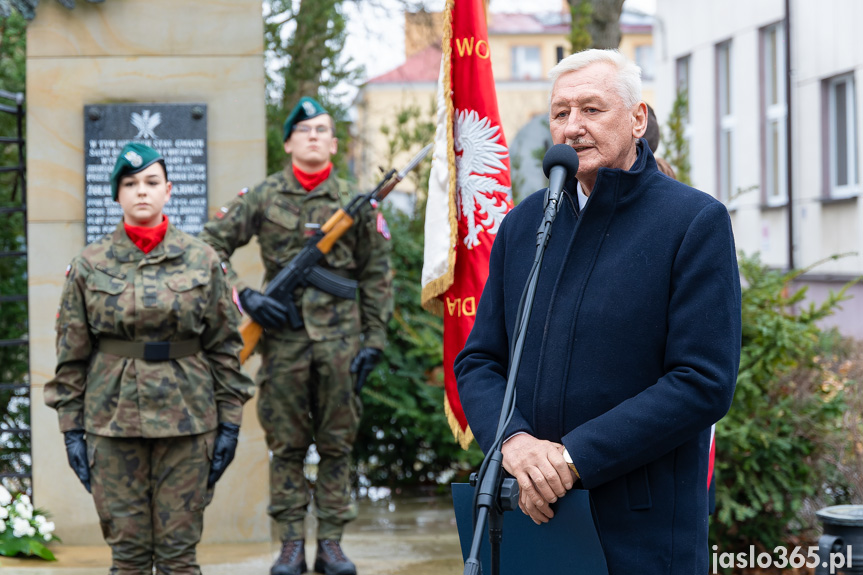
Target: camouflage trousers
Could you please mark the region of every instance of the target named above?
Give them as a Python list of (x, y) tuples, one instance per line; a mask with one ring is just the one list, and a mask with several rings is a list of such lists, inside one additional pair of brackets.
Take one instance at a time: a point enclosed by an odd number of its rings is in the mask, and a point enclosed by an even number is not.
[(314, 489), (314, 513), (318, 520), (318, 539), (341, 539), (344, 524), (356, 518), (357, 508), (351, 497), (351, 452), (356, 438), (363, 405), (354, 390), (355, 375), (349, 371), (351, 361), (359, 350), (359, 336), (351, 336), (344, 339), (321, 342), (301, 342), (270, 339), (263, 344), (263, 362), (258, 374), (258, 414), (272, 456), (270, 463), (270, 502), (268, 512), (278, 525), (279, 538), (283, 541), (304, 539), (304, 521), (311, 499), (311, 491), (304, 474), (304, 462), (309, 446), (314, 443), (320, 458)]
[(196, 546), (201, 539), (204, 509), (212, 497), (212, 490), (206, 489), (216, 431), (197, 435), (154, 439), (106, 437), (87, 434), (92, 491), (104, 538), (112, 550), (111, 575), (151, 575), (154, 566), (158, 575), (199, 575), (201, 571), (196, 558)]

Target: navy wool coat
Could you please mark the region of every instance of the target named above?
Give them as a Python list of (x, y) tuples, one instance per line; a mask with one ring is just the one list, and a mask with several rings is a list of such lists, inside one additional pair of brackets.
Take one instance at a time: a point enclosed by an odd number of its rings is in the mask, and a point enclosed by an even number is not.
[[(574, 180), (568, 182), (542, 266), (517, 381), (516, 410), (504, 437), (520, 431), (565, 445), (591, 498), (594, 518), (611, 575), (698, 575), (708, 572), (707, 483), (709, 428), (728, 411), (735, 387), (741, 344), (741, 292), (730, 219), (724, 204), (660, 173), (643, 140), (638, 143), (638, 159), (629, 171), (601, 168), (587, 204), (579, 215)], [(518, 304), (536, 252), (536, 233), (544, 211), (544, 192), (536, 192), (518, 205), (503, 221), (492, 250), (488, 280), (479, 303), (475, 325), (455, 364), (459, 393), (471, 429), (484, 452), (493, 444), (506, 383), (510, 346)]]

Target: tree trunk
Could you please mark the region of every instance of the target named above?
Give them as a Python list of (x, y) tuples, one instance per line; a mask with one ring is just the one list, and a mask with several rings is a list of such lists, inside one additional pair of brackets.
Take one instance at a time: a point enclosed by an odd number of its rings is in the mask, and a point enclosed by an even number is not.
[[(600, 49), (615, 49), (619, 46), (621, 35), (619, 22), (624, 0), (589, 0), (592, 10), (592, 15), (587, 27), (592, 39), (592, 47)], [(571, 6), (577, 6), (581, 0), (568, 0)]]
[(296, 29), (288, 44), (286, 51), (291, 63), (284, 71), (285, 88), (282, 104), (284, 109), (289, 110), (302, 96), (318, 97), (318, 90), (321, 84), (321, 75), (329, 66), (330, 53), (326, 45), (327, 40), (332, 39), (336, 32), (331, 24), (337, 7), (342, 0), (303, 0), (296, 15)]

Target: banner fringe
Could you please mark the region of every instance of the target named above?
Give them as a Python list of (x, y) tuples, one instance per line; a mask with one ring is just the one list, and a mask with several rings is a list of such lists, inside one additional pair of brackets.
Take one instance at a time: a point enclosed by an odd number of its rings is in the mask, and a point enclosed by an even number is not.
[(431, 281), (422, 288), (421, 304), (424, 309), (438, 316), (443, 316), (444, 310), (444, 304), (438, 296), (442, 295), (447, 291), (454, 281), (454, 269), (451, 267), (447, 274)]
[(449, 243), (450, 249), (447, 262), (447, 272), (423, 286), (421, 294), (421, 305), (426, 310), (442, 316), (444, 311), (443, 303), (438, 299), (453, 285), (456, 256), (456, 248), (458, 240), (458, 228), (456, 198), (456, 165), (454, 145), (454, 107), (452, 97), (452, 19), (455, 0), (447, 0), (444, 12), (444, 28), (442, 42), (443, 61), (445, 65), (444, 84), (443, 92), (447, 108), (447, 157), (449, 177), (448, 181), (450, 238)]
[[(444, 49), (449, 73), (445, 75), (445, 95), (447, 107), (447, 152), (450, 178), (449, 183), (449, 195), (450, 251), (448, 259), (448, 277), (453, 278), (454, 274), (456, 258), (456, 249), (459, 240), (458, 236), (457, 191), (456, 187), (457, 179), (454, 143), (454, 125), (455, 115), (453, 99), (452, 78), (452, 45), (454, 0), (447, 0), (445, 18)], [(451, 286), (453, 280), (451, 279), (447, 288)]]
[(468, 450), (471, 444), (474, 440), (473, 434), (469, 426), (462, 430), (457, 418), (452, 410), (448, 397), (444, 396), (444, 405), (446, 416), (455, 440), (456, 440), (463, 450)]

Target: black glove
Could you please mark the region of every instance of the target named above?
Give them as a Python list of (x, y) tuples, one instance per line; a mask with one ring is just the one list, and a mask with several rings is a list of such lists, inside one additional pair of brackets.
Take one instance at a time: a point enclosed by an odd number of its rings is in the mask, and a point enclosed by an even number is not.
[(239, 293), (239, 298), (243, 311), (264, 328), (269, 329), (279, 328), (287, 322), (288, 316), (288, 308), (276, 300), (250, 288), (245, 288)]
[(87, 444), (85, 438), (85, 432), (82, 430), (72, 430), (64, 433), (67, 455), (70, 466), (76, 474), (89, 494), (91, 491), (89, 465), (87, 453)]
[(211, 488), (220, 478), (234, 458), (237, 445), (240, 428), (236, 425), (229, 423), (219, 423), (214, 450), (213, 459), (208, 479), (208, 488)]
[(360, 350), (351, 363), (350, 370), (351, 373), (357, 373), (356, 393), (359, 394), (364, 384), (367, 377), (371, 372), (380, 360), (382, 356), (382, 351), (378, 349), (367, 347)]

